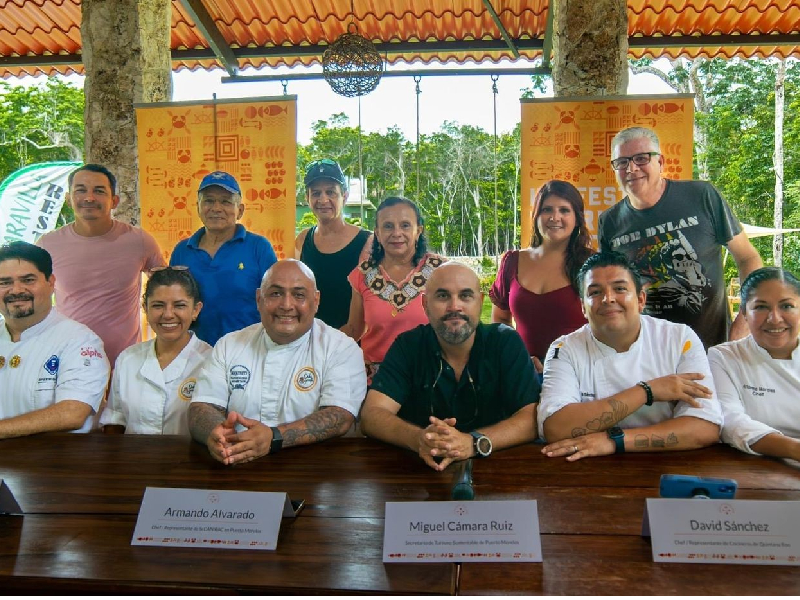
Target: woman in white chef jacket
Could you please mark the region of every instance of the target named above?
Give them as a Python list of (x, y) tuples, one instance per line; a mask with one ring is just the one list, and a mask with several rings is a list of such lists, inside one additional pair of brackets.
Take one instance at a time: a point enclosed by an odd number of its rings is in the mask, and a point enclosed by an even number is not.
[(800, 351), (797, 346), (800, 333), (800, 281), (793, 274), (776, 267), (764, 267), (749, 274), (741, 287), (741, 307), (751, 333), (746, 338), (721, 344), (710, 349), (708, 355), (716, 389), (723, 408), (724, 424), (721, 436), (724, 441), (746, 452), (800, 460)]
[(188, 330), (202, 308), (198, 284), (187, 269), (178, 267), (167, 267), (152, 272), (145, 288), (143, 304), (148, 323), (157, 336), (153, 339), (129, 347), (120, 354), (116, 362), (107, 406), (101, 416), (100, 423), (105, 433), (176, 434), (189, 437), (187, 415), (198, 372), (212, 348)]

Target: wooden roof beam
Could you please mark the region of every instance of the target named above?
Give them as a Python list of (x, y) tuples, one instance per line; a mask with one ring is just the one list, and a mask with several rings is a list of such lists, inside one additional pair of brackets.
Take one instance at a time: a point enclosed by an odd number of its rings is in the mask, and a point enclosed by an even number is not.
[[(800, 33), (786, 34), (683, 36), (641, 36), (629, 37), (629, 47), (633, 49), (642, 48), (721, 47), (783, 46), (800, 47)], [(464, 41), (376, 43), (377, 50), (383, 54), (411, 53), (428, 54), (433, 52), (481, 50), (488, 51), (502, 51), (508, 47), (502, 40), (474, 40)], [(231, 50), (235, 59), (269, 57), (320, 56), (327, 45), (309, 45), (305, 46), (282, 46), (255, 48), (239, 48)], [(9, 68), (47, 66), (81, 65), (83, 61), (80, 53), (70, 54), (33, 55), (0, 57), (0, 67)], [(213, 50), (207, 49), (172, 50), (171, 57), (173, 61), (210, 60), (217, 58)], [(540, 39), (520, 39), (515, 41), (518, 49), (544, 50), (544, 41)]]
[(553, 38), (554, 16), (553, 6), (557, 0), (550, 0), (548, 7), (546, 26), (543, 43), (543, 59), (542, 66), (550, 69), (550, 62), (553, 46)]
[(199, 31), (205, 38), (214, 54), (219, 61), (230, 76), (235, 76), (239, 68), (237, 58), (233, 50), (228, 44), (205, 6), (201, 0), (180, 0), (183, 6), (189, 14)]
[(485, 7), (490, 14), (502, 37), (511, 51), (515, 58), (519, 58), (520, 54), (507, 30), (501, 21), (490, 0), (482, 0)]

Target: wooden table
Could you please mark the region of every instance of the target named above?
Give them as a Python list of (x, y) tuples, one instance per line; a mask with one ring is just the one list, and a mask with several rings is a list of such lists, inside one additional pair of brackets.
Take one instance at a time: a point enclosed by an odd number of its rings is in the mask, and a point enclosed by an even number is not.
[[(295, 449), (230, 469), (213, 461), (203, 447), (169, 436), (119, 436), (51, 434), (0, 442), (0, 473), (24, 510), (25, 517), (0, 517), (0, 589), (7, 591), (83, 591), (113, 593), (193, 592), (394, 593), (663, 594), (800, 593), (800, 570), (790, 567), (652, 564), (649, 541), (640, 536), (645, 498), (655, 497), (662, 472), (737, 478), (741, 498), (800, 500), (800, 470), (779, 461), (750, 456), (722, 446), (691, 452), (610, 456), (571, 463), (542, 456), (538, 446), (529, 445), (504, 451), (485, 461), (475, 461), (474, 477), (477, 500), (537, 499), (544, 560), (543, 564), (383, 564), (382, 559), (383, 508), (386, 501), (449, 501), (453, 472), (435, 473), (409, 452), (365, 439), (342, 439)], [(130, 539), (146, 486), (288, 492), (292, 499), (306, 499), (306, 508), (296, 520), (283, 522), (276, 552), (130, 546)]]
[(663, 472), (736, 479), (739, 485), (737, 499), (800, 500), (800, 469), (780, 461), (745, 454), (723, 445), (701, 450), (659, 454), (629, 454), (588, 459), (569, 464), (565, 459), (545, 459), (531, 446), (498, 454), (491, 466), (489, 461), (475, 463), (476, 499), (537, 499), (544, 561), (540, 564), (463, 563), (458, 582), (460, 594), (629, 595), (689, 595), (800, 594), (800, 568), (784, 566), (679, 564), (653, 563), (649, 539), (640, 536), (646, 497), (658, 497), (659, 478)]

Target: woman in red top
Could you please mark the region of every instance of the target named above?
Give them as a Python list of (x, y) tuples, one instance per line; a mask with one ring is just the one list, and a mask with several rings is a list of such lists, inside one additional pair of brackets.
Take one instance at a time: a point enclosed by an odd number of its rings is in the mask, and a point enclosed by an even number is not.
[(492, 321), (512, 325), (512, 317), (539, 373), (543, 368), (543, 362), (550, 344), (559, 336), (572, 332), (586, 323), (575, 281), (575, 275), (585, 260), (594, 252), (584, 216), (583, 200), (577, 188), (568, 182), (553, 179), (543, 185), (537, 193), (533, 211), (533, 234), (530, 247), (522, 250), (512, 250), (506, 253), (489, 294), (493, 304)]

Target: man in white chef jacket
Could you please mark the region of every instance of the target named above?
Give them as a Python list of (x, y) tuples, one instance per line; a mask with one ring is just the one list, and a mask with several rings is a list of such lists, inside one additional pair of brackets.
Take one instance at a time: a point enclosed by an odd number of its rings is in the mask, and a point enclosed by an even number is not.
[(647, 299), (637, 272), (623, 255), (615, 252), (603, 252), (589, 258), (579, 272), (578, 283), (587, 325), (553, 342), (546, 357), (542, 393), (538, 411), (540, 434), (550, 443), (541, 451), (551, 457), (566, 456), (570, 462), (587, 457), (627, 452), (651, 452), (692, 449), (718, 443), (722, 414), (704, 348), (697, 335), (687, 326), (640, 314)]
[(91, 425), (91, 417), (97, 411), (106, 389), (109, 375), (109, 365), (101, 339), (87, 327), (60, 314), (52, 306), (55, 278), (52, 273), (52, 258), (46, 250), (25, 242), (13, 242), (0, 247), (0, 328), (0, 439), (18, 437), (48, 431), (88, 431)]
[(189, 411), (189, 426), (193, 439), (206, 445), (214, 458), (227, 465), (250, 461), (292, 446), (314, 443), (345, 434), (357, 416), (366, 393), (366, 377), (361, 350), (350, 337), (314, 318), (320, 301), (313, 272), (304, 264), (294, 259), (285, 259), (274, 264), (265, 274), (255, 297), (262, 322), (226, 335), (220, 339), (199, 375)]

